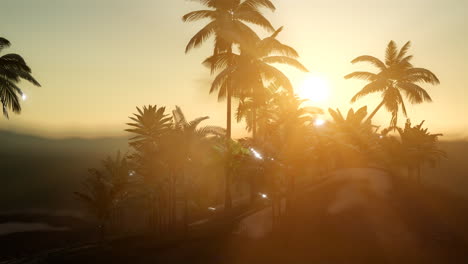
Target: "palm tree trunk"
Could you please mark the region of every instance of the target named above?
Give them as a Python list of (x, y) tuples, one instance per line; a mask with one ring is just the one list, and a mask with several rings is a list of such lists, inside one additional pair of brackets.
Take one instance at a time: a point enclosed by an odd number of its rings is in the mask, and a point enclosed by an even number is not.
[(372, 120), (372, 119), (375, 115), (380, 109), (384, 104), (385, 102), (385, 100), (382, 100), (382, 101), (377, 107), (368, 117), (365, 122), (368, 122)]
[(255, 104), (252, 108), (252, 138), (255, 145), (257, 138), (257, 118), (256, 111), (256, 107)]
[(232, 91), (230, 82), (228, 80), (227, 97), (227, 105), (226, 128), (226, 136), (227, 140), (230, 140), (231, 138), (231, 121), (232, 115), (231, 110), (232, 112)]
[[(231, 162), (231, 152), (230, 147), (231, 135), (231, 131), (232, 105), (231, 107), (232, 101), (232, 83), (228, 78), (227, 83), (227, 108), (226, 115), (227, 113), (226, 123), (226, 152), (225, 177), (225, 205), (223, 209), (228, 210), (232, 208), (232, 202), (230, 186), (231, 170), (230, 166)], [(232, 43), (227, 52), (228, 54), (232, 53)], [(233, 62), (229, 62), (230, 65)]]

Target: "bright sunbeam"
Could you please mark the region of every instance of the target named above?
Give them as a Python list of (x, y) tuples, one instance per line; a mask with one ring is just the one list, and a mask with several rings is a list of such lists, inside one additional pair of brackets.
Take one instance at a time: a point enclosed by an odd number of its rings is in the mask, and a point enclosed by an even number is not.
[(26, 101), (27, 99), (27, 95), (23, 93), (21, 97), (23, 101)]
[(313, 103), (321, 103), (326, 102), (329, 98), (330, 94), (329, 85), (326, 79), (325, 79), (316, 75), (311, 74), (306, 76), (299, 87), (297, 93), (301, 98), (310, 100)]

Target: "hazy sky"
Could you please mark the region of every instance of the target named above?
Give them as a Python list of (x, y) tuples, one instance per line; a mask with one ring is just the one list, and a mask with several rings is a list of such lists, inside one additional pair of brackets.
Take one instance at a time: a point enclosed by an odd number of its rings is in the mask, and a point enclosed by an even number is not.
[[(204, 47), (185, 55), (184, 50), (187, 41), (204, 24), (185, 24), (180, 20), (183, 14), (200, 8), (200, 4), (179, 0), (2, 0), (0, 6), (0, 35), (10, 40), (13, 46), (3, 52), (21, 53), (32, 68), (34, 76), (41, 82), (43, 88), (35, 88), (25, 83), (21, 84), (28, 96), (21, 115), (11, 115), (10, 120), (0, 119), (0, 128), (57, 137), (70, 136), (90, 136), (121, 135), (130, 114), (135, 111), (135, 106), (154, 104), (171, 107), (180, 105), (189, 119), (209, 115), (212, 119), (205, 124), (225, 125), (225, 103), (218, 103), (215, 95), (208, 95), (210, 77), (208, 72), (200, 63), (211, 52), (212, 42), (207, 42)], [(350, 107), (349, 100), (363, 85), (361, 81), (344, 80), (343, 76), (355, 70), (369, 69), (364, 65), (353, 65), (349, 62), (357, 56), (367, 54), (383, 58), (386, 45), (393, 38), (400, 46), (410, 39), (413, 44), (410, 53), (415, 55), (414, 65), (428, 68), (438, 75), (442, 83), (436, 87), (425, 86), (434, 99), (434, 103), (407, 107), (411, 118), (415, 123), (424, 120), (433, 132), (443, 132), (449, 137), (467, 136), (468, 122), (467, 90), (468, 56), (468, 23), (466, 19), (468, 0), (368, 0), (352, 1), (274, 0), (278, 10), (274, 13), (264, 11), (275, 27), (285, 26), (278, 39), (293, 46), (301, 53), (301, 60), (314, 74), (327, 79), (331, 88), (331, 99), (321, 107), (340, 107), (344, 113)], [(379, 96), (367, 98), (352, 105), (356, 108), (367, 103), (371, 111), (378, 103)], [(292, 70), (286, 70), (294, 84), (299, 84), (304, 76)], [(388, 125), (389, 114), (382, 110), (377, 117), (377, 123)], [(238, 125), (234, 128), (237, 135), (241, 134), (242, 126)]]

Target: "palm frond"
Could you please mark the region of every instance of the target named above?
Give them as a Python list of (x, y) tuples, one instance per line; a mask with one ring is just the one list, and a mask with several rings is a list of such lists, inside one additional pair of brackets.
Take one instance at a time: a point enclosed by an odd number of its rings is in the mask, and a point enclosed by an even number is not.
[(197, 21), (203, 19), (208, 19), (206, 18), (215, 19), (216, 17), (216, 11), (212, 10), (197, 10), (199, 11), (195, 11), (188, 13), (182, 17), (183, 22), (190, 22)]
[(359, 56), (350, 62), (354, 64), (360, 62), (366, 62), (370, 63), (378, 68), (383, 71), (384, 69), (385, 71), (387, 67), (386, 66), (382, 61), (375, 57), (367, 55), (362, 55), (364, 56)]
[(263, 62), (270, 64), (271, 63), (276, 63), (288, 65), (296, 68), (304, 72), (308, 72), (308, 69), (297, 60), (293, 58), (285, 56), (272, 56), (268, 57), (262, 58)]
[(363, 87), (359, 92), (352, 97), (351, 102), (353, 103), (357, 101), (360, 98), (375, 92), (384, 91), (386, 88), (385, 82), (381, 80), (377, 80), (377, 81), (372, 82)]
[(200, 117), (193, 120), (188, 123), (187, 127), (192, 130), (195, 130), (198, 125), (202, 122), (210, 118), (207, 116), (204, 117)]
[(274, 29), (270, 22), (259, 12), (254, 10), (246, 10), (248, 11), (243, 11), (235, 13), (235, 18), (239, 20), (253, 24), (254, 24), (263, 28), (268, 31), (274, 31)]
[(427, 102), (432, 102), (432, 98), (430, 96), (427, 91), (418, 85), (413, 83), (398, 83), (398, 87), (402, 89), (405, 93), (406, 97), (408, 98), (410, 102), (414, 104), (418, 104), (426, 101)]
[(225, 69), (235, 61), (239, 55), (231, 53), (223, 52), (224, 53), (219, 53), (211, 56), (204, 60), (202, 64), (211, 69), (212, 74), (216, 72), (217, 71), (223, 70)]
[(402, 61), (407, 52), (411, 46), (411, 42), (409, 40), (400, 50), (396, 59), (398, 61)]
[(422, 68), (410, 68), (405, 71), (405, 75), (404, 79), (407, 81), (412, 82), (423, 82), (435, 85), (440, 84), (440, 80), (438, 79), (436, 75), (429, 70)]
[(398, 51), (396, 44), (392, 39), (388, 44), (387, 46), (385, 58), (385, 64), (388, 66), (390, 66), (396, 62)]
[(227, 68), (218, 74), (213, 81), (211, 86), (210, 93), (212, 93), (218, 90), (225, 90), (223, 89), (219, 89), (222, 88), (224, 84), (226, 84), (228, 79), (230, 76), (230, 74), (234, 72), (236, 68), (232, 66)]
[(200, 47), (199, 46), (217, 31), (215, 31), (216, 27), (216, 22), (211, 22), (208, 24), (192, 37), (188, 44), (187, 44), (185, 52), (189, 52), (192, 48)]
[(261, 70), (261, 74), (264, 79), (268, 81), (276, 82), (282, 86), (282, 87), (288, 91), (293, 91), (293, 87), (290, 81), (286, 75), (284, 73), (272, 66), (267, 64), (263, 64), (261, 65), (260, 66)]
[(368, 72), (357, 71), (347, 75), (343, 78), (347, 79), (351, 79), (351, 78), (364, 80), (369, 81), (374, 81), (376, 80), (378, 76), (376, 74)]
[(6, 39), (2, 37), (0, 37), (0, 52), (5, 48), (10, 47), (11, 45), (11, 43)]
[(275, 5), (269, 0), (246, 0), (240, 4), (240, 9), (247, 9), (245, 8), (256, 10), (263, 7), (263, 8), (267, 8), (271, 10), (271, 11), (275, 11), (276, 9)]

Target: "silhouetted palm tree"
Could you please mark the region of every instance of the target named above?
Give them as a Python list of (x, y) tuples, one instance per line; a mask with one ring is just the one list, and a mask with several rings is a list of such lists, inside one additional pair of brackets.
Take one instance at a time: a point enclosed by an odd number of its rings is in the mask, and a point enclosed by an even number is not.
[(91, 214), (95, 216), (98, 221), (98, 226), (100, 230), (102, 239), (103, 239), (106, 231), (108, 221), (115, 215), (116, 210), (124, 200), (128, 197), (129, 191), (129, 170), (127, 160), (125, 156), (121, 156), (119, 151), (115, 158), (109, 157), (103, 161), (104, 171), (96, 169), (89, 169), (89, 174), (84, 181), (84, 192), (76, 192), (74, 193), (85, 205)]
[(399, 51), (394, 41), (390, 41), (386, 50), (385, 63), (375, 57), (366, 55), (357, 57), (351, 63), (366, 62), (370, 63), (379, 69), (379, 73), (363, 72), (354, 72), (345, 76), (346, 79), (353, 78), (369, 81), (369, 83), (360, 90), (350, 101), (353, 102), (366, 95), (377, 92), (382, 94), (382, 101), (369, 116), (367, 120), (371, 120), (380, 108), (384, 105), (392, 115), (390, 126), (396, 126), (398, 117), (399, 107), (407, 117), (407, 113), (403, 97), (404, 94), (410, 103), (417, 104), (427, 101), (428, 102), (433, 101), (426, 90), (421, 87), (418, 83), (440, 84), (438, 78), (430, 71), (426, 69), (414, 67), (411, 63), (412, 55), (407, 55), (407, 52), (410, 47), (410, 42), (407, 42)]
[(286, 191), (287, 211), (291, 208), (294, 192), (295, 194), (296, 177), (309, 161), (313, 153), (314, 143), (314, 134), (313, 124), (318, 114), (324, 113), (321, 109), (304, 105), (307, 100), (302, 100), (297, 96), (285, 90), (279, 90), (274, 96), (271, 102), (275, 107), (273, 114), (273, 118), (267, 126), (265, 135), (262, 146), (262, 151), (266, 153), (270, 157), (284, 165), (283, 169), (286, 175), (287, 181)]
[(115, 156), (115, 157), (108, 156), (102, 163), (105, 170), (104, 171), (108, 176), (109, 183), (110, 183), (115, 193), (115, 205), (112, 212), (111, 219), (116, 225), (120, 219), (121, 215), (121, 203), (126, 200), (129, 196), (131, 183), (130, 178), (135, 173), (130, 169), (130, 165), (127, 159), (128, 158), (126, 155), (122, 155), (119, 150)]
[(276, 106), (274, 103), (274, 99), (279, 89), (277, 85), (273, 83), (268, 86), (265, 90), (263, 96), (263, 103), (261, 106), (255, 107), (252, 97), (245, 97), (240, 99), (236, 113), (236, 121), (238, 122), (245, 121), (247, 131), (251, 132), (253, 127), (254, 119), (254, 114), (253, 110), (256, 109), (257, 123), (258, 123), (257, 128), (258, 132), (261, 136), (259, 137), (264, 138), (265, 132), (267, 125), (271, 123), (274, 117)]
[[(4, 116), (8, 118), (8, 109), (16, 113), (21, 113), (21, 106), (19, 96), (23, 96), (23, 92), (17, 85), (21, 79), (27, 80), (37, 87), (41, 85), (32, 77), (30, 68), (19, 54), (7, 54), (0, 57), (0, 103), (1, 101)], [(11, 45), (7, 39), (0, 37), (0, 52)]]
[(137, 107), (137, 114), (129, 118), (134, 122), (126, 124), (132, 128), (124, 130), (136, 135), (128, 140), (130, 145), (135, 150), (130, 156), (134, 169), (139, 177), (143, 194), (148, 200), (150, 222), (153, 228), (157, 228), (160, 232), (167, 230), (172, 223), (171, 214), (171, 207), (173, 203), (171, 199), (173, 197), (172, 190), (169, 185), (172, 175), (169, 171), (167, 162), (168, 158), (164, 150), (163, 142), (169, 133), (173, 124), (171, 116), (165, 112), (166, 108), (149, 105), (145, 106), (141, 109)]
[(306, 72), (307, 70), (297, 59), (299, 55), (293, 48), (282, 43), (276, 39), (278, 35), (282, 30), (282, 26), (270, 36), (264, 39), (252, 38), (244, 39), (240, 41), (240, 54), (226, 53), (216, 54), (206, 59), (204, 63), (214, 69), (222, 69), (213, 82), (211, 89), (212, 92), (218, 90), (221, 92), (228, 84), (232, 85), (234, 95), (241, 98), (252, 97), (252, 131), (254, 140), (256, 133), (256, 108), (264, 104), (265, 100), (265, 82), (273, 82), (291, 92), (293, 89), (290, 81), (285, 74), (270, 64), (285, 64)]
[(333, 110), (329, 108), (329, 112), (333, 119), (329, 126), (328, 134), (333, 143), (331, 147), (337, 155), (335, 155), (335, 158), (340, 158), (340, 163), (355, 166), (357, 161), (359, 163), (365, 162), (367, 166), (369, 162), (374, 162), (381, 161), (377, 159), (379, 152), (380, 145), (378, 144), (379, 136), (376, 132), (377, 128), (371, 124), (371, 120), (366, 119), (367, 113), (367, 107), (365, 106), (355, 111), (352, 109), (349, 110), (346, 116), (343, 116), (339, 109)]
[(133, 115), (135, 117), (128, 117), (135, 123), (126, 123), (133, 128), (129, 129), (124, 130), (131, 133), (137, 134), (129, 140), (131, 146), (137, 149), (144, 147), (156, 147), (158, 144), (162, 136), (166, 134), (171, 126), (172, 117), (165, 113), (165, 107), (159, 107), (150, 105), (148, 106), (144, 106), (143, 109), (137, 108), (138, 113)]
[[(221, 52), (232, 53), (233, 44), (241, 38), (258, 38), (255, 32), (248, 27), (245, 22), (257, 25), (272, 31), (273, 28), (269, 21), (260, 13), (259, 8), (264, 7), (274, 11), (275, 7), (271, 1), (267, 0), (192, 0), (198, 2), (211, 9), (191, 12), (183, 16), (183, 22), (191, 22), (203, 19), (209, 19), (210, 21), (207, 25), (191, 38), (186, 48), (186, 52), (195, 47), (199, 46), (211, 36), (215, 35), (214, 55), (221, 53)], [(226, 136), (229, 140), (231, 136), (231, 95), (232, 97), (231, 85), (227, 84), (220, 92), (218, 98), (227, 98), (227, 117)]]
[(176, 108), (173, 112), (174, 125), (170, 142), (168, 147), (181, 159), (176, 161), (182, 166), (181, 171), (184, 184), (184, 224), (185, 232), (188, 232), (189, 217), (188, 213), (189, 210), (188, 205), (190, 189), (192, 184), (188, 172), (195, 165), (201, 144), (206, 143), (207, 137), (212, 136), (225, 137), (225, 129), (220, 127), (212, 126), (198, 127), (201, 123), (209, 118), (208, 116), (197, 118), (192, 121), (187, 121), (180, 107), (176, 106)]
[(433, 134), (429, 133), (427, 128), (421, 128), (425, 121), (423, 121), (418, 125), (412, 126), (410, 121), (408, 119), (404, 128), (396, 128), (399, 134), (404, 153), (402, 153), (406, 159), (406, 163), (408, 167), (408, 171), (409, 175), (415, 167), (416, 170), (418, 183), (420, 181), (421, 175), (421, 169), (424, 164), (427, 163), (433, 167), (442, 159), (447, 157), (447, 154), (437, 146), (438, 138), (443, 134)]
[(224, 189), (225, 199), (224, 206), (228, 209), (232, 207), (231, 187), (233, 179), (232, 176), (236, 174), (242, 164), (243, 159), (247, 157), (251, 154), (250, 151), (238, 142), (233, 140), (229, 140), (227, 144), (218, 141), (213, 145), (215, 156), (215, 160), (220, 163), (226, 164), (226, 168), (228, 171), (224, 180), (225, 182), (225, 191)]

